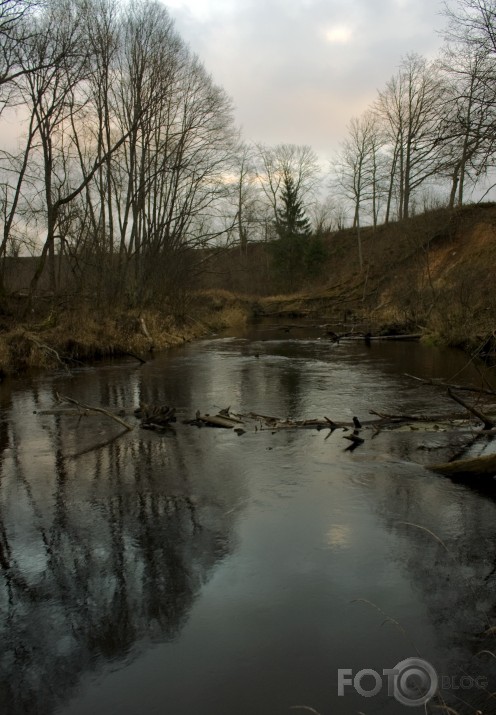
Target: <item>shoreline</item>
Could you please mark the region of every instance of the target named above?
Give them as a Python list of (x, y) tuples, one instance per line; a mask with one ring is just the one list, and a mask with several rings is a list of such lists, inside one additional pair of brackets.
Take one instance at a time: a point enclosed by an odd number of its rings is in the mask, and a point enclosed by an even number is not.
[(238, 296), (223, 290), (205, 290), (194, 296), (187, 312), (175, 316), (170, 312), (160, 309), (97, 311), (87, 308), (68, 308), (58, 313), (50, 312), (43, 320), (21, 323), (12, 319), (10, 325), (4, 323), (0, 327), (0, 378), (17, 376), (32, 369), (46, 371), (78, 364), (88, 364), (101, 359), (128, 356), (145, 363), (153, 353), (179, 346), (220, 331), (238, 328), (268, 320), (305, 322), (312, 321), (324, 329), (347, 325), (359, 330), (377, 337), (420, 335), (420, 340), (425, 344), (437, 347), (455, 347), (470, 353), (480, 351), (485, 341), (494, 349), (495, 336), (468, 336), (461, 342), (451, 343), (425, 326), (414, 325), (411, 321), (401, 321), (389, 310), (387, 314), (367, 311), (362, 306), (351, 303), (345, 310), (330, 297), (323, 294), (256, 297)]
[(153, 310), (134, 310), (94, 311), (87, 308), (65, 310), (56, 315), (52, 312), (41, 320), (21, 322), (12, 318), (0, 325), (0, 378), (19, 376), (31, 370), (51, 371), (58, 368), (91, 363), (103, 359), (130, 356), (141, 362), (145, 362), (155, 353), (193, 341), (217, 331), (249, 323), (250, 314), (245, 308), (223, 305), (213, 309), (209, 305), (178, 317), (167, 311)]

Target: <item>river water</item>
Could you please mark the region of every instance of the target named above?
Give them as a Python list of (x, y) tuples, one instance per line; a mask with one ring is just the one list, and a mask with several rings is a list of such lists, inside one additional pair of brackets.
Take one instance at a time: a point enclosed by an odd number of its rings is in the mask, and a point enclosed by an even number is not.
[[(338, 696), (339, 669), (373, 669), (380, 674), (410, 656), (428, 660), (442, 680), (444, 701), (464, 713), (464, 704), (484, 703), (484, 713), (496, 713), (496, 706), (486, 705), (486, 690), (494, 692), (494, 657), (479, 652), (496, 646), (483, 632), (496, 621), (496, 506), (492, 490), (472, 488), (428, 472), (424, 464), (449, 458), (470, 435), (449, 435), (441, 430), (364, 433), (365, 443), (351, 453), (342, 432), (256, 430), (251, 422), (241, 437), (231, 430), (185, 426), (181, 420), (222, 408), (295, 418), (368, 419), (370, 409), (404, 413), (453, 410), (451, 401), (435, 388), (419, 385), (404, 373), (474, 382), (480, 377), (465, 355), (409, 343), (330, 343), (309, 331), (303, 340), (273, 329), (258, 329), (250, 334), (209, 340), (171, 350), (139, 368), (133, 361), (109, 363), (5, 382), (0, 388), (0, 606), (1, 662), (0, 712), (15, 715), (282, 715), (304, 705), (322, 714), (426, 712), (423, 707), (406, 707), (383, 688), (375, 697), (364, 698), (347, 684)], [(159, 434), (138, 428), (118, 436), (121, 428), (104, 416), (75, 417), (65, 414), (42, 414), (53, 406), (57, 392), (102, 407), (132, 409), (142, 402), (175, 405), (179, 418), (174, 432)], [(369, 691), (374, 683), (369, 675), (360, 684)], [(480, 680), (459, 682), (464, 673)]]

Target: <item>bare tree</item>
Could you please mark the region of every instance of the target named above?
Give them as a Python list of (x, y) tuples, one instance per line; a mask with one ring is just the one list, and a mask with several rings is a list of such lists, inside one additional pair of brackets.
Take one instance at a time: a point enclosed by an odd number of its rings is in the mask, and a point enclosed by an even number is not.
[(451, 122), (446, 133), (453, 138), (455, 155), (451, 200), (454, 201), (453, 193), (458, 189), (458, 203), (462, 202), (466, 178), (472, 179), (473, 184), (494, 165), (495, 143), (494, 129), (496, 104), (495, 81), (496, 77), (494, 64), (496, 52), (496, 5), (494, 0), (458, 0), (450, 4), (446, 3), (444, 9), (449, 24), (444, 34), (448, 44), (445, 54), (445, 68), (454, 86)]
[(493, 86), (488, 80), (492, 72), (492, 63), (488, 62), (487, 55), (470, 47), (447, 47), (444, 54), (443, 69), (449, 80), (444, 129), (442, 138), (444, 173), (451, 179), (451, 187), (449, 204), (451, 208), (456, 203), (462, 206), (467, 180), (475, 185), (480, 176), (484, 174), (487, 166), (488, 154), (492, 153), (494, 138), (493, 132), (495, 92)]
[(278, 211), (281, 192), (286, 178), (291, 180), (299, 197), (308, 206), (314, 199), (320, 176), (320, 168), (317, 156), (310, 146), (303, 145), (283, 144), (271, 147), (258, 144), (257, 149), (257, 172), (261, 188), (267, 202), (271, 209), (274, 222), (277, 223)]
[[(21, 48), (26, 45), (30, 35), (26, 20), (31, 10), (37, 4), (28, 0), (0, 0), (0, 90), (5, 93), (6, 87), (25, 72), (28, 68), (19, 66), (19, 53)], [(5, 104), (5, 95), (0, 94), (0, 98)]]
[(453, 2), (444, 2), (444, 14), (448, 20), (448, 26), (445, 32), (445, 38), (457, 44), (469, 45), (472, 49), (476, 49), (487, 55), (496, 55), (496, 5), (495, 0), (453, 0)]
[(32, 295), (47, 266), (51, 291), (57, 293), (68, 258), (81, 287), (85, 283), (96, 298), (122, 296), (136, 303), (148, 300), (160, 289), (162, 293), (185, 278), (184, 272), (191, 264), (192, 248), (202, 248), (233, 228), (226, 223), (225, 200), (233, 190), (226, 178), (235, 166), (236, 144), (230, 99), (213, 82), (196, 56), (190, 52), (175, 30), (168, 12), (157, 2), (138, 2), (122, 8), (110, 0), (52, 0), (29, 20), (29, 39), (18, 49), (17, 61), (20, 72), (15, 82), (27, 116), (24, 152), (17, 158), (4, 152), (4, 169), (11, 167), (3, 192), (4, 233), (0, 241), (0, 256), (5, 255), (22, 202), (30, 207), (30, 231), (34, 236), (45, 230), (38, 265), (30, 286)]
[(390, 190), (388, 203), (390, 207), (393, 188), (398, 185), (398, 218), (408, 218), (411, 198), (414, 191), (437, 173), (439, 165), (440, 140), (442, 131), (442, 112), (446, 91), (446, 87), (437, 64), (428, 62), (420, 56), (413, 54), (404, 59), (397, 74), (393, 76), (379, 96), (374, 108), (378, 115), (383, 119), (390, 149)]
[(75, 99), (77, 87), (86, 78), (88, 71), (88, 49), (82, 21), (81, 9), (76, 4), (60, 0), (47, 6), (43, 14), (33, 19), (33, 40), (27, 47), (20, 66), (26, 70), (19, 88), (25, 104), (35, 116), (40, 147), (40, 196), (46, 221), (46, 236), (37, 270), (31, 286), (34, 291), (48, 257), (50, 288), (54, 293), (57, 288), (55, 256), (58, 211), (63, 195), (71, 192), (69, 185), (69, 168), (67, 162), (68, 135), (71, 115), (78, 110), (78, 103)]
[(260, 187), (257, 181), (254, 146), (242, 142), (239, 148), (235, 174), (235, 200), (236, 212), (235, 216), (237, 228), (239, 246), (242, 254), (246, 254), (248, 242), (251, 235), (252, 240), (258, 236), (260, 227), (264, 225), (263, 208), (260, 201)]
[(108, 170), (112, 197), (119, 281), (129, 285), (128, 296), (132, 301), (150, 300), (159, 287), (164, 292), (168, 281), (176, 285), (193, 247), (201, 248), (225, 231), (220, 206), (230, 188), (224, 177), (233, 163), (235, 145), (230, 101), (222, 90), (214, 84), (197, 58), (191, 54), (177, 34), (167, 11), (156, 2), (129, 6), (123, 19), (122, 44), (119, 53), (119, 83), (113, 98), (115, 121), (121, 133), (128, 137)]
[(344, 208), (342, 204), (334, 196), (328, 195), (324, 199), (316, 201), (311, 208), (309, 215), (315, 235), (323, 236), (327, 235), (334, 231), (343, 228), (343, 222), (342, 220)]
[(361, 234), (361, 210), (364, 204), (370, 203), (372, 208), (372, 215), (374, 227), (377, 223), (378, 199), (381, 189), (379, 185), (379, 170), (381, 142), (381, 136), (378, 122), (375, 114), (369, 111), (365, 113), (359, 118), (352, 119), (348, 128), (348, 137), (342, 144), (341, 151), (335, 164), (336, 182), (339, 189), (346, 199), (352, 203), (353, 209), (353, 227), (356, 231), (360, 270), (363, 266)]

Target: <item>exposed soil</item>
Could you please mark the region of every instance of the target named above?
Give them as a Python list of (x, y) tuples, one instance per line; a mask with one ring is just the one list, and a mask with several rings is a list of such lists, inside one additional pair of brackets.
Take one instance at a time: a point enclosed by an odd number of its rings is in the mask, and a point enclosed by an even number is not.
[[(255, 314), (293, 318), (308, 317), (330, 322), (366, 321), (373, 332), (386, 329), (408, 332), (421, 331), (428, 339), (443, 344), (473, 348), (487, 341), (496, 327), (496, 204), (484, 204), (464, 207), (453, 211), (442, 209), (426, 213), (408, 220), (378, 227), (362, 229), (361, 235), (364, 264), (361, 271), (358, 263), (357, 236), (351, 229), (333, 234), (327, 238), (328, 257), (323, 276), (318, 282), (304, 284), (298, 293), (286, 295), (265, 295), (255, 301)], [(263, 246), (253, 248), (246, 258), (232, 252), (219, 271), (216, 285), (228, 285), (236, 292), (246, 292), (245, 284), (254, 285), (264, 263)]]

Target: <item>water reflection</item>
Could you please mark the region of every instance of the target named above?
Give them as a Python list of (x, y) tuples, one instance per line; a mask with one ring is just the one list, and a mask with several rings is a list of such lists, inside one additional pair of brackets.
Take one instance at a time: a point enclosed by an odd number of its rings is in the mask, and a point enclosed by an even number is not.
[[(180, 418), (221, 407), (301, 418), (326, 415), (337, 420), (356, 414), (365, 419), (370, 409), (408, 412), (433, 408), (452, 410), (448, 399), (405, 378), (404, 371), (427, 377), (453, 375), (466, 363), (458, 353), (440, 354), (419, 346), (336, 346), (319, 340), (281, 341), (259, 333), (251, 339), (209, 341), (172, 352), (142, 367), (113, 364), (1, 386), (0, 393), (0, 634), (2, 638), (0, 708), (12, 714), (142, 713), (269, 715), (288, 712), (291, 705), (305, 703), (328, 715), (362, 712), (397, 713), (396, 703), (385, 697), (367, 703), (352, 693), (344, 700), (337, 697), (335, 685), (338, 667), (384, 669), (413, 654), (411, 641), (442, 672), (492, 670), (473, 658), (478, 649), (493, 647), (479, 635), (496, 618), (494, 588), (496, 569), (496, 510), (494, 500), (423, 470), (434, 454), (440, 461), (457, 448), (444, 434), (382, 433), (349, 455), (341, 433), (291, 432), (249, 432), (240, 438), (232, 432), (177, 426), (176, 434), (157, 435), (137, 429), (109, 442), (120, 430), (104, 418), (43, 414), (58, 392), (88, 403), (129, 410), (142, 402), (176, 405)], [(404, 630), (381, 627), (385, 613), (399, 622)], [(469, 371), (456, 380), (475, 378)]]
[[(50, 713), (76, 683), (82, 671), (99, 669), (103, 661), (118, 661), (150, 641), (176, 638), (180, 631), (201, 585), (205, 583), (215, 563), (230, 551), (234, 516), (232, 505), (243, 495), (235, 489), (219, 493), (211, 482), (207, 493), (188, 463), (194, 455), (188, 444), (138, 433), (77, 459), (66, 458), (77, 448), (82, 430), (72, 416), (36, 417), (31, 409), (47, 403), (50, 385), (44, 393), (27, 391), (10, 396), (4, 390), (2, 407), (8, 420), (2, 422), (1, 440), (0, 561), (2, 572), (0, 635), (2, 639), (0, 709), (11, 714)], [(86, 442), (109, 430), (99, 419), (86, 427)], [(103, 405), (124, 399), (120, 390), (104, 389), (99, 392)], [(217, 487), (225, 475), (220, 471)]]
[[(495, 650), (494, 634), (485, 633), (496, 623), (495, 575), (496, 571), (496, 534), (494, 528), (495, 503), (486, 496), (478, 495), (466, 487), (444, 482), (439, 483), (407, 478), (398, 483), (377, 474), (373, 483), (375, 509), (394, 539), (403, 542), (404, 548), (397, 551), (394, 557), (396, 563), (408, 576), (416, 593), (423, 603), (436, 631), (437, 648), (435, 653), (427, 651), (423, 656), (432, 659), (439, 673), (449, 676), (457, 682), (464, 676), (487, 678), (487, 685), (479, 690), (473, 687), (466, 692), (449, 688), (443, 690), (444, 701), (460, 713), (472, 713), (479, 708), (483, 712), (494, 712), (491, 697), (496, 671), (490, 652)], [(407, 618), (404, 623), (413, 635), (416, 631), (415, 624)]]

